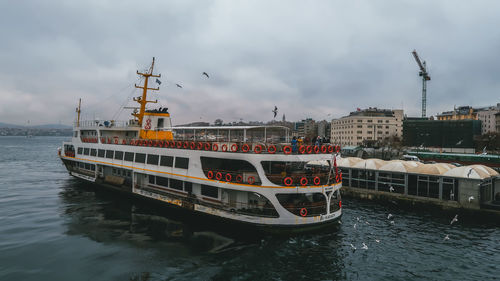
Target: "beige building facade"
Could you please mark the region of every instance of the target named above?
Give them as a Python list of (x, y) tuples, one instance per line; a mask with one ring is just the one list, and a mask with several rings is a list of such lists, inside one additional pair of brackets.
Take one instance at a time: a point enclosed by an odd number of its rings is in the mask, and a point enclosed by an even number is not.
[(381, 141), (387, 138), (395, 136), (401, 139), (402, 137), (402, 130), (403, 110), (398, 109), (394, 110), (371, 108), (362, 110), (358, 108), (358, 111), (352, 112), (347, 116), (331, 120), (331, 142), (343, 146), (355, 146), (362, 145), (364, 141)]
[(500, 112), (500, 103), (496, 103), (498, 105), (485, 108), (478, 109), (477, 116), (478, 116), (478, 120), (481, 120), (481, 134), (494, 133), (499, 132), (497, 128), (498, 123), (497, 123), (495, 115)]

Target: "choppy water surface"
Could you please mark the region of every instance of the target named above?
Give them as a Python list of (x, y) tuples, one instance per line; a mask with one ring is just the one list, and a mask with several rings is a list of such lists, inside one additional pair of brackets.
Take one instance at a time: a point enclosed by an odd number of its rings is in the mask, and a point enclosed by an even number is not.
[[(195, 222), (177, 219), (165, 209), (152, 208), (146, 203), (121, 197), (113, 193), (100, 191), (69, 176), (55, 153), (63, 138), (42, 138), (0, 137), (0, 280), (317, 280), (493, 280), (500, 277), (500, 229), (492, 224), (473, 224), (460, 221), (450, 226), (451, 216), (402, 211), (395, 206), (384, 206), (369, 202), (362, 202), (343, 199), (344, 214), (339, 230), (291, 237), (249, 237), (244, 234), (221, 232)], [(392, 220), (386, 219), (389, 213), (395, 216)]]

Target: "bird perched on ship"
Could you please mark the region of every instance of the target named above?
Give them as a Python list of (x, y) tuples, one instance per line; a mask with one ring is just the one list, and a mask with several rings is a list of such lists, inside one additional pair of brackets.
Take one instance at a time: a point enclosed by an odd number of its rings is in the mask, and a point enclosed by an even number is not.
[(453, 223), (458, 221), (458, 215), (459, 214), (455, 215), (455, 217), (451, 220), (450, 225), (454, 224)]
[(202, 75), (207, 76), (205, 77), (209, 78), (209, 75), (205, 72), (203, 72)]
[(179, 84), (177, 84), (175, 85), (179, 88), (184, 88)]
[(274, 118), (276, 118), (278, 111), (277, 105), (276, 107), (275, 105), (274, 110), (271, 111), (274, 113)]

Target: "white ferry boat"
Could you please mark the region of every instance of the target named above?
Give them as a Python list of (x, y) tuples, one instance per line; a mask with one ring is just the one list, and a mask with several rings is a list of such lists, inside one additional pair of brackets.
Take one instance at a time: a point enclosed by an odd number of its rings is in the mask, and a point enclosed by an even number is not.
[(340, 147), (327, 144), (312, 146), (308, 145), (292, 146), (289, 129), (281, 126), (244, 126), (172, 127), (168, 109), (146, 109), (146, 104), (153, 102), (147, 99), (148, 90), (158, 90), (158, 88), (148, 88), (149, 78), (161, 76), (153, 74), (154, 59), (147, 73), (136, 73), (144, 77), (144, 85), (135, 87), (142, 89), (142, 96), (133, 99), (140, 105), (129, 121), (80, 120), (80, 104), (71, 141), (65, 142), (59, 150), (59, 156), (72, 176), (106, 187), (158, 201), (174, 207), (184, 209), (197, 216), (203, 214), (233, 222), (259, 227), (298, 231), (330, 225), (341, 217), (342, 207), (339, 189), (342, 183), (342, 176), (335, 163)]

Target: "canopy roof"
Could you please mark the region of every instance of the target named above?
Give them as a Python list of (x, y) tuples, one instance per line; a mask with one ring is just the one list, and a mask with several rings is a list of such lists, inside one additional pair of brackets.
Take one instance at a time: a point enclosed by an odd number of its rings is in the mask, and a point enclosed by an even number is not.
[(363, 169), (386, 171), (395, 172), (420, 174), (431, 175), (439, 175), (452, 177), (465, 178), (482, 179), (499, 176), (499, 173), (489, 167), (482, 165), (474, 165), (457, 167), (453, 165), (446, 163), (424, 164), (420, 162), (412, 161), (394, 160), (388, 161), (377, 159), (363, 159), (355, 157), (349, 157), (345, 158), (341, 158), (337, 160), (337, 165), (341, 167)]

